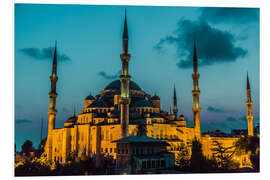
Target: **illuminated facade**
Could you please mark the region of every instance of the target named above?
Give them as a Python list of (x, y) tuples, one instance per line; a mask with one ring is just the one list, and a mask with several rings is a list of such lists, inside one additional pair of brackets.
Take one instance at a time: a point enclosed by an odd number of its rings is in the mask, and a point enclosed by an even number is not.
[[(69, 118), (61, 129), (56, 129), (54, 125), (57, 111), (55, 108), (57, 95), (56, 91), (57, 73), (57, 55), (56, 46), (54, 54), (52, 74), (50, 78), (51, 82), (51, 91), (49, 94), (50, 100), (48, 134), (47, 141), (45, 147), (45, 153), (48, 159), (62, 163), (66, 163), (71, 155), (82, 156), (90, 156), (109, 155), (117, 158), (117, 146), (113, 141), (126, 137), (131, 136), (145, 135), (152, 138), (163, 140), (168, 144), (167, 150), (176, 154), (182, 144), (186, 145), (191, 153), (191, 143), (195, 138), (201, 140), (203, 151), (206, 157), (212, 157), (213, 153), (212, 150), (214, 142), (220, 142), (223, 146), (228, 147), (233, 146), (234, 142), (238, 140), (238, 137), (215, 137), (208, 135), (202, 135), (200, 131), (200, 110), (199, 97), (200, 93), (199, 86), (198, 59), (197, 58), (196, 44), (194, 41), (193, 64), (193, 72), (192, 76), (194, 89), (192, 91), (193, 99), (194, 127), (187, 127), (184, 115), (178, 116), (176, 90), (174, 87), (174, 100), (173, 113), (169, 113), (160, 109), (160, 98), (156, 95), (152, 96), (141, 89), (141, 87), (133, 81), (131, 81), (131, 77), (128, 72), (129, 67), (130, 55), (128, 51), (128, 32), (126, 14), (125, 16), (123, 38), (123, 50), (120, 56), (122, 63), (122, 73), (119, 80), (115, 80), (109, 84), (95, 96), (90, 95), (85, 98), (83, 111), (77, 116), (75, 115)], [(249, 136), (253, 136), (253, 122), (251, 94), (248, 77), (247, 80), (247, 107), (248, 111), (247, 115)], [(239, 157), (235, 155), (234, 159), (239, 161), (241, 166), (250, 166), (250, 162), (244, 162), (245, 156)]]

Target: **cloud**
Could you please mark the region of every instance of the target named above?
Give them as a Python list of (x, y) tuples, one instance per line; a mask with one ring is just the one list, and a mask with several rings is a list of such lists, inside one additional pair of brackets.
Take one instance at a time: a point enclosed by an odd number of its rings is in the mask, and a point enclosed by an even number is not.
[(225, 119), (227, 120), (226, 121), (234, 122), (238, 120), (237, 119), (233, 117), (229, 117)]
[(230, 133), (232, 129), (246, 129), (247, 127), (247, 122), (245, 118), (244, 120), (244, 116), (240, 117), (236, 117), (230, 116), (221, 121), (209, 122), (202, 122), (201, 127), (202, 131), (204, 132), (209, 131), (220, 130), (224, 132)]
[(247, 119), (246, 116), (243, 116), (239, 118), (239, 120), (244, 121), (248, 120)]
[(201, 14), (200, 19), (203, 19), (216, 24), (228, 22), (229, 23), (241, 24), (245, 24), (251, 22), (259, 22), (259, 8), (226, 8), (222, 7), (218, 8), (204, 7), (206, 8), (200, 8)]
[(119, 78), (120, 74), (121, 74), (121, 70), (118, 71), (118, 72), (112, 75), (110, 75), (103, 71), (98, 72), (98, 75), (106, 79), (110, 80), (114, 79)]
[(207, 111), (209, 112), (213, 112), (220, 113), (225, 111), (222, 110), (217, 108), (211, 107), (213, 106), (208, 106)]
[(246, 120), (246, 116), (242, 116), (238, 118), (233, 117), (229, 117), (225, 119), (228, 121), (233, 122), (237, 122), (241, 123), (242, 122), (246, 122), (247, 118)]
[(177, 66), (183, 69), (192, 68), (193, 52), (193, 43), (195, 39), (197, 44), (198, 63), (200, 67), (205, 66), (209, 66), (217, 63), (232, 62), (236, 61), (239, 58), (245, 57), (248, 51), (242, 48), (235, 45), (236, 40), (233, 34), (227, 31), (223, 31), (216, 28), (210, 26), (206, 21), (201, 19), (197, 21), (194, 21), (182, 19), (177, 23), (177, 28), (173, 34), (161, 39), (155, 46), (153, 49), (162, 54), (166, 53), (166, 46), (171, 45), (176, 47)]
[(230, 132), (231, 128), (229, 123), (224, 121), (219, 121), (221, 122), (206, 122), (201, 124), (201, 130), (204, 132), (210, 131), (221, 130), (223, 132)]
[(23, 124), (28, 123), (32, 123), (32, 120), (18, 119), (16, 119), (15, 122), (17, 124)]
[[(25, 55), (37, 60), (51, 60), (53, 57), (54, 51), (54, 47), (47, 47), (49, 48), (44, 48), (40, 49), (36, 48), (23, 48), (19, 50), (19, 51)], [(65, 54), (63, 54), (57, 53), (57, 60), (62, 61), (70, 61), (71, 59), (70, 57)]]

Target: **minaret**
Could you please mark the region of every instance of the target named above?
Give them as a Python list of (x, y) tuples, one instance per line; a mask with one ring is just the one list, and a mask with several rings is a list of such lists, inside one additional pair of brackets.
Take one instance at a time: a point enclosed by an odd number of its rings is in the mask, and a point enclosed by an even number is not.
[(52, 69), (52, 73), (50, 77), (51, 85), (51, 90), (49, 94), (50, 101), (49, 106), (48, 113), (49, 117), (48, 120), (48, 132), (47, 143), (45, 144), (48, 144), (47, 155), (49, 160), (52, 160), (52, 132), (55, 127), (55, 117), (57, 113), (57, 110), (55, 109), (57, 93), (56, 92), (56, 84), (58, 79), (57, 74), (57, 45), (55, 41), (55, 47), (53, 61)]
[(52, 75), (50, 76), (51, 86), (51, 90), (49, 94), (50, 102), (50, 107), (48, 111), (49, 116), (49, 120), (48, 131), (50, 131), (54, 129), (55, 127), (55, 117), (57, 113), (57, 110), (55, 109), (57, 93), (56, 92), (56, 84), (58, 79), (57, 74), (57, 42), (55, 42), (55, 47), (53, 60), (52, 71)]
[(198, 81), (200, 76), (198, 72), (198, 61), (196, 47), (196, 43), (194, 40), (193, 65), (193, 72), (192, 76), (193, 80), (193, 85), (194, 89), (192, 90), (193, 100), (193, 106), (192, 110), (194, 114), (194, 127), (195, 137), (200, 138), (201, 133), (200, 132), (200, 115), (201, 109), (199, 103), (199, 96), (200, 94), (199, 85)]
[(131, 101), (131, 100), (129, 97), (129, 85), (131, 76), (129, 75), (128, 70), (129, 70), (128, 66), (130, 58), (130, 54), (128, 52), (128, 39), (129, 41), (128, 34), (127, 22), (126, 13), (126, 9), (125, 11), (125, 15), (124, 28), (122, 40), (123, 45), (122, 50), (122, 52), (120, 56), (122, 63), (122, 74), (120, 75), (121, 89), (121, 94), (119, 104), (120, 102), (121, 112), (121, 123), (120, 121), (121, 125), (122, 132), (121, 136), (124, 137), (128, 136), (129, 113), (129, 105)]
[(246, 103), (247, 107), (247, 116), (246, 116), (248, 123), (248, 136), (252, 136), (254, 135), (253, 126), (253, 121), (252, 106), (253, 103), (251, 97), (251, 92), (249, 80), (248, 73), (247, 74), (247, 99)]
[(178, 108), (177, 107), (177, 100), (176, 93), (175, 84), (174, 86), (174, 94), (173, 98), (174, 102), (173, 100), (174, 104), (172, 105), (174, 105), (173, 110), (173, 114), (175, 115), (175, 119), (177, 119)]

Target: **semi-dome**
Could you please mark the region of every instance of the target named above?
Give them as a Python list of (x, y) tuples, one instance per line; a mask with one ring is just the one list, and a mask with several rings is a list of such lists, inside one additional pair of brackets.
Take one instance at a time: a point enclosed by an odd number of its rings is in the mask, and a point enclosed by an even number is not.
[[(121, 84), (120, 80), (114, 80), (116, 81), (112, 81), (110, 84), (106, 86), (104, 90), (121, 90)], [(141, 89), (138, 84), (137, 85), (134, 81), (130, 81), (129, 89), (130, 88), (132, 90), (141, 90)]]

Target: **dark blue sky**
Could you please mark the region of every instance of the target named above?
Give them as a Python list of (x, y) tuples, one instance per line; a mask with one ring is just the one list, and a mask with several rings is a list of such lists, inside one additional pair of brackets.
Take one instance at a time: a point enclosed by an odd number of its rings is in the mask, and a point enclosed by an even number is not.
[[(47, 121), (49, 102), (48, 94), (50, 86), (49, 76), (51, 72), (52, 54), (51, 50), (56, 39), (58, 43), (59, 55), (57, 93), (58, 91), (57, 106), (58, 112), (56, 120), (56, 127), (61, 129), (65, 120), (72, 115), (74, 106), (81, 113), (84, 98), (90, 93), (96, 95), (109, 83), (118, 77), (121, 66), (120, 56), (121, 50), (121, 37), (123, 28), (124, 8), (127, 8), (127, 15), (130, 41), (129, 45), (131, 54), (130, 71), (132, 78), (143, 90), (152, 95), (156, 93), (160, 96), (162, 109), (167, 110), (172, 106), (173, 86), (175, 82), (180, 112), (188, 118), (188, 125), (192, 125), (192, 75), (191, 55), (193, 42), (196, 38), (198, 51), (200, 80), (199, 84), (201, 92), (200, 103), (202, 108), (201, 117), (201, 125), (202, 131), (220, 129), (229, 133), (231, 129), (240, 128), (246, 128), (247, 124), (244, 117), (246, 113), (246, 93), (245, 89), (246, 72), (249, 72), (252, 91), (253, 107), (255, 122), (259, 122), (259, 9), (236, 8), (160, 7), (127, 6), (60, 5), (53, 5), (15, 4), (15, 140), (18, 149), (26, 139), (31, 139), (36, 146), (40, 137), (40, 122), (41, 118)], [(48, 133), (44, 129), (44, 136)]]

